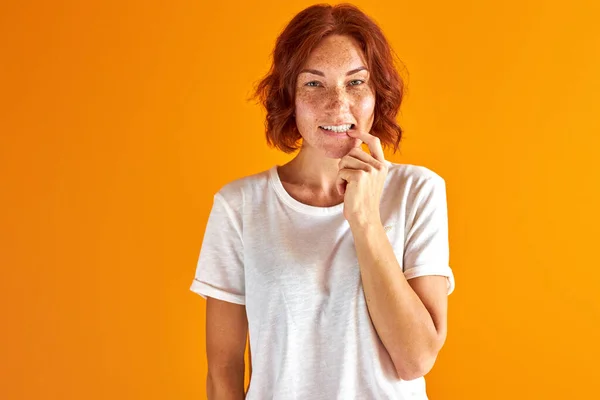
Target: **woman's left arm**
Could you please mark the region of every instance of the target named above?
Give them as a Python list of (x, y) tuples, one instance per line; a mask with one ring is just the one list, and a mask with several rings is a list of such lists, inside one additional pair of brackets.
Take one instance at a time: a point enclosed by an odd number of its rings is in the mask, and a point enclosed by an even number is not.
[[(448, 281), (443, 275), (426, 275), (407, 280), (381, 222), (379, 210), (381, 195), (388, 170), (379, 138), (367, 132), (349, 131), (349, 135), (357, 138), (368, 145), (371, 154), (367, 154), (359, 147), (354, 148), (340, 161), (337, 185), (339, 193), (344, 194), (344, 216), (348, 220), (354, 239), (366, 302), (371, 319), (382, 342), (390, 355), (400, 378), (406, 380), (417, 379), (430, 371), (446, 338)], [(435, 209), (431, 215), (440, 215)]]
[(351, 225), (359, 264), (364, 294), (371, 319), (379, 336), (388, 352), (401, 379), (410, 380), (423, 376), (431, 370), (438, 354), (445, 341), (447, 330), (447, 296), (448, 290), (446, 277), (433, 275), (417, 277), (407, 280), (404, 275), (381, 223), (368, 223), (356, 225)]

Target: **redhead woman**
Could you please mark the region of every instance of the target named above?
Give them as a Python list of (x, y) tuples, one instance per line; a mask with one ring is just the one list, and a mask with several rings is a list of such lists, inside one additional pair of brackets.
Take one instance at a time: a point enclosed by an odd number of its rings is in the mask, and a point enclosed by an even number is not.
[[(294, 17), (276, 40), (271, 70), (256, 86), (256, 95), (266, 110), (266, 142), (286, 153), (296, 153), (290, 162), (226, 183), (215, 193), (191, 290), (207, 299), (206, 330), (208, 369), (207, 388), (209, 400), (240, 399), (269, 400), (427, 399), (424, 377), (432, 368), (447, 336), (447, 298), (454, 288), (454, 278), (449, 263), (448, 226), (445, 179), (425, 166), (389, 162), (384, 158), (383, 145), (397, 151), (403, 133), (395, 119), (402, 101), (403, 83), (394, 65), (393, 52), (377, 24), (354, 5), (311, 5)], [(248, 335), (251, 358), (251, 379), (247, 390), (244, 386), (244, 353)]]

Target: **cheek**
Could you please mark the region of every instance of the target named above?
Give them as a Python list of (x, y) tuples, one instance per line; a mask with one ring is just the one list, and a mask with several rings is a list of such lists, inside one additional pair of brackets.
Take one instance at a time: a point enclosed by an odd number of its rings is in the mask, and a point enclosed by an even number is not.
[(364, 116), (368, 116), (373, 113), (375, 105), (375, 96), (370, 92), (364, 91), (366, 92), (356, 94), (354, 104), (355, 109), (359, 114)]
[(319, 107), (315, 100), (305, 93), (297, 93), (295, 101), (295, 118), (296, 126), (302, 136), (311, 130), (311, 126), (317, 118)]
[(315, 110), (319, 110), (322, 106), (322, 96), (316, 96), (312, 93), (302, 92), (301, 91), (296, 94), (295, 106), (296, 105), (297, 112), (313, 114)]

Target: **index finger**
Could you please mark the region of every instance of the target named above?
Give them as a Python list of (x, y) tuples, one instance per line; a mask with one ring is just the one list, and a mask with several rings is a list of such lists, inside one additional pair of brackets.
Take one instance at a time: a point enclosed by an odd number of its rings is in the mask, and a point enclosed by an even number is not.
[(372, 156), (377, 160), (381, 162), (385, 162), (385, 158), (383, 150), (379, 138), (365, 131), (357, 130), (351, 130), (347, 132), (350, 137), (355, 137), (366, 143)]

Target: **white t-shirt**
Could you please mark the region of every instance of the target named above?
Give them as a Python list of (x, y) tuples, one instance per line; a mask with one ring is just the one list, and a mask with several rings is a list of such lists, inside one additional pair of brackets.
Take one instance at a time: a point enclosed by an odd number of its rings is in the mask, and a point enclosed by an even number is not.
[[(329, 400), (370, 399), (427, 400), (424, 377), (404, 382), (398, 377), (389, 355), (375, 331), (365, 302), (352, 232), (343, 215), (343, 203), (330, 207), (318, 207), (300, 203), (284, 190), (275, 165), (268, 170), (229, 182), (216, 193), (206, 228), (191, 290), (195, 293), (246, 306), (253, 371), (246, 400), (283, 400), (294, 399)], [(442, 275), (448, 277), (448, 295), (454, 290), (454, 278), (449, 263), (448, 225), (445, 180), (426, 167), (387, 162), (390, 167), (380, 202), (380, 215), (397, 258), (407, 279), (427, 275)]]

